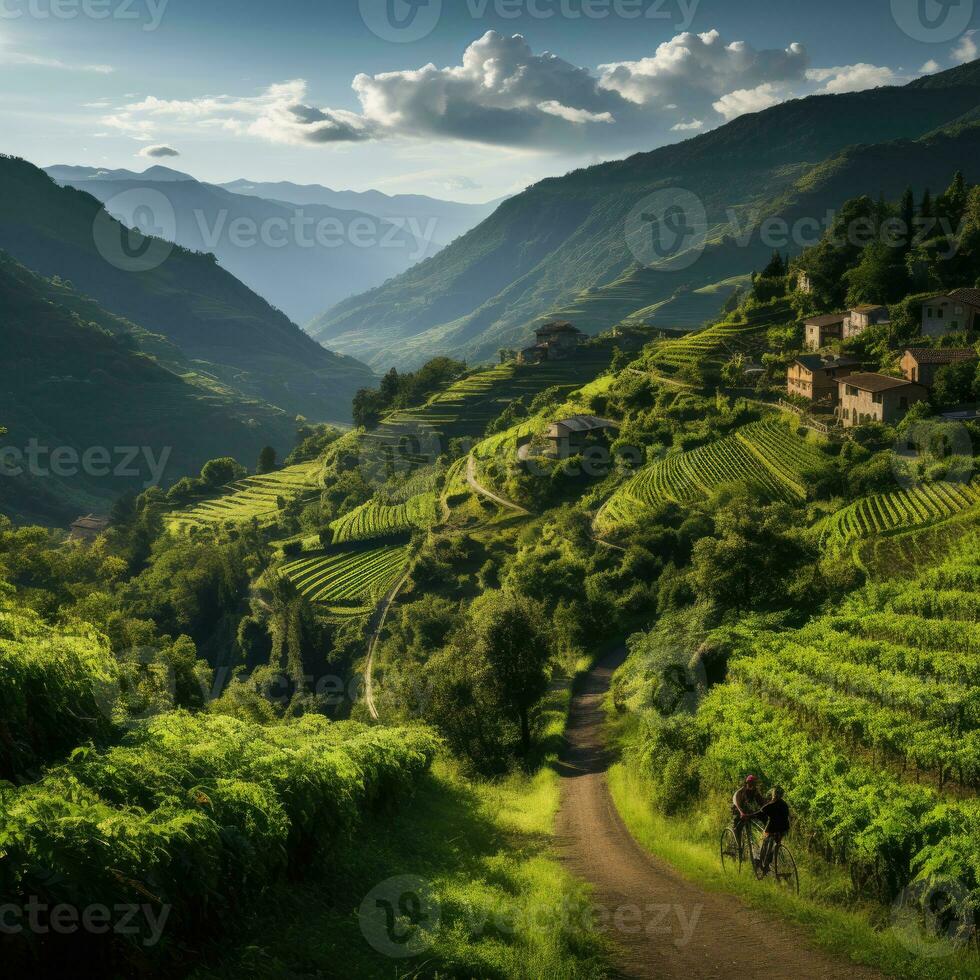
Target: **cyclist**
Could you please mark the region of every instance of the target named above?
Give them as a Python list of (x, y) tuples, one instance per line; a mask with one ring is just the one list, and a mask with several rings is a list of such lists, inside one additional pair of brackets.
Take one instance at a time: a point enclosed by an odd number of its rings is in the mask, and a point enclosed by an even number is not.
[(784, 798), (784, 792), (781, 787), (777, 786), (771, 790), (767, 802), (761, 806), (757, 815), (765, 824), (765, 834), (760, 857), (763, 873), (768, 874), (774, 851), (790, 828), (790, 809)]
[(741, 847), (744, 828), (762, 808), (763, 802), (759, 789), (757, 776), (747, 775), (741, 787), (735, 791), (732, 800), (732, 824), (739, 847)]

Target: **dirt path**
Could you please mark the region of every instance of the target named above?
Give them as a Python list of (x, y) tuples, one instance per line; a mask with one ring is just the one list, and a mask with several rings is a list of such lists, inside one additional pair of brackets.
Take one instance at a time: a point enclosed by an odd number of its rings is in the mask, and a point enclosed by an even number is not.
[(615, 965), (622, 976), (640, 978), (713, 978), (818, 980), (878, 977), (875, 972), (832, 959), (813, 949), (795, 929), (745, 906), (736, 897), (705, 891), (641, 848), (630, 835), (614, 807), (606, 784), (607, 757), (602, 744), (602, 698), (624, 655), (622, 649), (602, 660), (587, 676), (572, 704), (566, 746), (560, 764), (562, 803), (557, 826), (561, 858), (570, 872), (592, 884), (595, 914), (615, 946)]
[(364, 698), (370, 717), (377, 722), (379, 718), (374, 698), (373, 667), (374, 654), (390, 608), (399, 593), (410, 575), (411, 569), (409, 569), (383, 599), (375, 611), (369, 624), (370, 639), (364, 669)]
[(476, 458), (470, 455), (467, 460), (467, 466), (466, 479), (469, 486), (477, 493), (505, 508), (523, 515), (530, 515), (529, 511), (522, 507), (495, 494), (479, 483), (476, 477)]

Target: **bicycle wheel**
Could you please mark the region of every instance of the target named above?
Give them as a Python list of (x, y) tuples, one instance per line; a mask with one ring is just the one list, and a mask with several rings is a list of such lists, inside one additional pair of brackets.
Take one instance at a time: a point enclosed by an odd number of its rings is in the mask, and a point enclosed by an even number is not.
[(761, 880), (764, 876), (762, 868), (762, 843), (763, 839), (760, 825), (753, 823), (748, 823), (745, 828), (743, 834), (743, 840), (746, 850), (746, 856), (751, 862), (751, 866), (756, 878)]
[(775, 850), (772, 875), (779, 885), (799, 894), (799, 876), (795, 859), (789, 849), (779, 843)]
[(739, 846), (737, 837), (731, 827), (726, 827), (722, 833), (720, 847), (722, 867), (726, 874), (737, 874), (741, 872), (742, 860), (742, 851)]

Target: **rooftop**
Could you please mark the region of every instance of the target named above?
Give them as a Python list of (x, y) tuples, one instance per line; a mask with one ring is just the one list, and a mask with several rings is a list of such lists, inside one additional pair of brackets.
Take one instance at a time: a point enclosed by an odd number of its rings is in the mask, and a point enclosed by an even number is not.
[(846, 316), (846, 313), (834, 313), (836, 314), (823, 315), (807, 318), (804, 325), (811, 326), (828, 326), (842, 324)]
[(579, 432), (587, 432), (619, 427), (618, 422), (594, 416), (582, 415), (578, 415), (556, 421), (550, 427), (548, 433), (549, 437), (554, 437), (562, 434), (561, 429), (564, 433)]
[(926, 303), (934, 302), (938, 300), (949, 299), (970, 305), (980, 307), (980, 289), (963, 287), (951, 291), (945, 294), (938, 294), (928, 298), (922, 302)]
[(537, 335), (569, 332), (578, 333), (582, 333), (568, 321), (555, 321), (543, 325), (535, 330)]
[(908, 348), (905, 353), (911, 355), (920, 364), (951, 364), (956, 362), (972, 360), (978, 357), (976, 350), (969, 348)]
[(840, 384), (856, 387), (861, 390), (875, 393), (902, 387), (922, 387), (902, 378), (897, 378), (875, 373), (865, 373), (852, 375), (840, 380)]
[(856, 358), (837, 356), (828, 356), (816, 354), (797, 357), (795, 361), (810, 372), (835, 368), (860, 366), (862, 362)]
[(880, 310), (887, 309), (883, 304), (862, 304), (851, 309), (850, 313), (868, 313)]

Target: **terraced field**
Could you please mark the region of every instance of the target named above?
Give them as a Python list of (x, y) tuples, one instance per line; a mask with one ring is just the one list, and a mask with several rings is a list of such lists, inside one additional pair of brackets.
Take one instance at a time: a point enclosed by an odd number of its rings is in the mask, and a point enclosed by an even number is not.
[(829, 517), (816, 528), (822, 547), (831, 551), (845, 548), (857, 541), (877, 535), (890, 534), (933, 523), (944, 521), (980, 503), (980, 479), (969, 484), (941, 482), (867, 497), (857, 501)]
[(782, 419), (768, 419), (745, 427), (719, 441), (689, 452), (670, 455), (643, 469), (611, 498), (597, 515), (596, 530), (607, 534), (617, 526), (634, 520), (648, 508), (672, 501), (683, 504), (702, 500), (726, 483), (749, 484), (774, 500), (801, 500), (806, 498), (805, 472), (823, 463), (823, 454), (816, 444), (794, 434)]
[(331, 523), (334, 544), (388, 537), (430, 527), (437, 522), (437, 495), (432, 492), (411, 499), (402, 504), (386, 505), (374, 500), (369, 501)]
[(408, 563), (410, 551), (407, 546), (395, 547), (381, 546), (373, 549), (352, 550), (306, 557), (284, 564), (280, 570), (297, 588), (300, 593), (311, 601), (326, 605), (328, 613), (335, 616), (342, 614), (359, 615), (368, 611), (396, 582)]
[(320, 466), (319, 462), (313, 461), (292, 466), (269, 474), (248, 477), (229, 486), (223, 495), (194, 505), (171, 515), (168, 520), (169, 529), (176, 533), (187, 533), (193, 529), (249, 523), (254, 519), (261, 525), (272, 523), (279, 513), (278, 500), (282, 498), (289, 502), (306, 495), (312, 496), (318, 491)]
[(522, 397), (528, 402), (541, 392), (552, 387), (559, 387), (570, 392), (593, 380), (608, 367), (616, 342), (611, 338), (590, 345), (568, 360), (542, 363), (538, 365), (521, 365), (511, 362), (474, 373), (433, 396), (423, 407), (395, 412), (386, 418), (378, 428), (362, 437), (362, 458), (372, 479), (381, 482), (390, 472), (408, 472), (431, 463), (448, 450), (451, 439), (478, 440), (489, 425), (515, 399)]
[(793, 316), (788, 304), (774, 304), (763, 309), (753, 311), (744, 323), (725, 322), (677, 339), (668, 339), (655, 344), (646, 359), (646, 366), (667, 376), (674, 376), (686, 369), (698, 369), (704, 377), (716, 374), (733, 355), (755, 353), (764, 342), (764, 331), (772, 325), (789, 319)]

